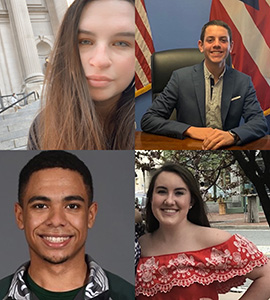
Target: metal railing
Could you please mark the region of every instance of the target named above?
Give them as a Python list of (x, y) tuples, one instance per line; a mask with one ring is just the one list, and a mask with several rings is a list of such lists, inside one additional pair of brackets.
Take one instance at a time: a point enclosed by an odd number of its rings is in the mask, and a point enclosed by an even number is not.
[[(35, 91), (33, 91), (22, 98), (6, 107), (3, 106), (3, 102), (1, 101), (2, 103), (2, 107), (4, 108), (1, 108), (0, 113), (0, 114), (9, 109), (10, 108), (14, 107), (17, 104), (23, 101), (24, 99), (24, 106), (28, 104), (28, 98), (33, 95), (34, 95), (34, 99), (36, 102), (37, 98), (37, 95)], [(0, 97), (2, 98), (1, 100), (5, 97), (6, 98), (8, 98), (12, 96), (13, 95), (6, 95), (8, 96), (4, 96)], [(23, 95), (22, 93), (21, 95)]]

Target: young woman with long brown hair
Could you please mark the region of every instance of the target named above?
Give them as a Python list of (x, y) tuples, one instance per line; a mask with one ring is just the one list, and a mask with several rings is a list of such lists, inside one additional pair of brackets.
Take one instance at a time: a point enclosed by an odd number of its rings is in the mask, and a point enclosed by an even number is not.
[(28, 142), (28, 149), (80, 149), (98, 150), (121, 149), (134, 149), (134, 123), (135, 119), (134, 102), (135, 40), (135, 0), (75, 0), (66, 13), (60, 28), (46, 72), (43, 93), (43, 102), (41, 111), (31, 126)]
[(223, 294), (229, 292), (230, 288), (242, 285), (247, 277), (254, 281), (240, 299), (245, 300), (267, 300), (270, 296), (269, 282), (270, 278), (270, 263), (268, 259), (254, 244), (238, 234), (232, 235), (225, 231), (210, 227), (204, 207), (204, 203), (200, 192), (198, 182), (188, 169), (178, 164), (169, 163), (162, 166), (154, 175), (151, 180), (147, 194), (146, 215), (146, 228), (148, 233), (140, 237), (141, 253), (137, 268), (135, 292), (137, 300), (218, 300), (218, 294)]

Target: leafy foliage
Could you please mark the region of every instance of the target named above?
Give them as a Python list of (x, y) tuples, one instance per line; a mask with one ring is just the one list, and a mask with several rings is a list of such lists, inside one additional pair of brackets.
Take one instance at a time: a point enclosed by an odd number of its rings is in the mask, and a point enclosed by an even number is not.
[(231, 174), (243, 178), (243, 174), (236, 163), (236, 160), (230, 151), (206, 151), (166, 150), (150, 150), (146, 151), (135, 151), (135, 162), (136, 168), (142, 170), (143, 174), (146, 170), (150, 172), (159, 167), (166, 162), (173, 162), (181, 164), (188, 168), (194, 175), (200, 184), (201, 186), (202, 193), (206, 195), (211, 187), (216, 185), (228, 195), (228, 191), (230, 191), (240, 183), (236, 182), (231, 182), (226, 175)]

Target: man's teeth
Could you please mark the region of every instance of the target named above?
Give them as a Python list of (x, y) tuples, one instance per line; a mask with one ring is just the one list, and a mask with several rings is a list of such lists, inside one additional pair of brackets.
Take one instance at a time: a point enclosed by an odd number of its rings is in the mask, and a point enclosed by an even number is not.
[(60, 243), (65, 241), (69, 239), (69, 237), (50, 237), (44, 236), (43, 238), (50, 242), (55, 243)]

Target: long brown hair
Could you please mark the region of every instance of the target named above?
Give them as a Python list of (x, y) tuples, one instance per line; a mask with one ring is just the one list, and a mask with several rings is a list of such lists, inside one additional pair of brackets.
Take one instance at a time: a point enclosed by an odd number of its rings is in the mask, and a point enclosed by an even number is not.
[[(66, 13), (58, 33), (52, 54), (46, 72), (42, 99), (45, 99), (45, 104), (38, 119), (37, 134), (38, 142), (40, 149), (75, 149), (79, 150), (86, 149), (95, 150), (118, 149), (134, 149), (134, 133), (135, 129), (134, 125), (135, 117), (134, 86), (133, 81), (123, 93), (115, 108), (111, 112), (103, 126), (97, 114), (94, 101), (92, 101), (80, 58), (78, 44), (78, 28), (81, 14), (86, 4), (93, 0), (75, 0)], [(125, 0), (135, 5), (133, 0)]]

